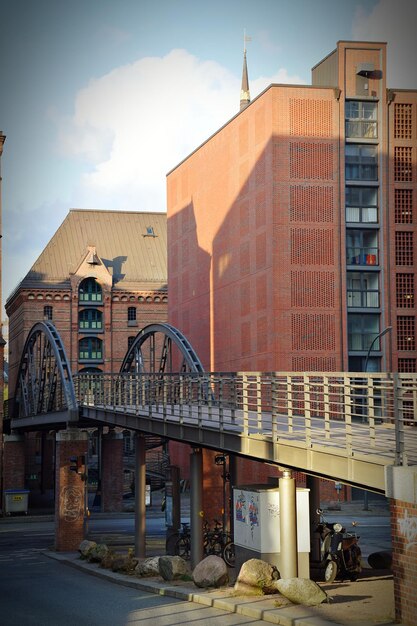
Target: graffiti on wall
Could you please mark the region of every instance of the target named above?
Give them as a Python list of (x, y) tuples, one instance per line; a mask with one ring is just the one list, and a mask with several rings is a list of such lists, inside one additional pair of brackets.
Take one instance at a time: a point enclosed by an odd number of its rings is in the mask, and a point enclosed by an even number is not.
[(412, 546), (417, 545), (417, 517), (408, 516), (408, 512), (405, 510), (405, 515), (403, 519), (399, 519), (398, 521), (401, 534), (405, 537), (406, 541), (406, 550), (410, 549)]
[(83, 500), (83, 492), (80, 488), (69, 486), (63, 488), (61, 495), (61, 510), (64, 520), (68, 522), (74, 522), (83, 516), (84, 503)]

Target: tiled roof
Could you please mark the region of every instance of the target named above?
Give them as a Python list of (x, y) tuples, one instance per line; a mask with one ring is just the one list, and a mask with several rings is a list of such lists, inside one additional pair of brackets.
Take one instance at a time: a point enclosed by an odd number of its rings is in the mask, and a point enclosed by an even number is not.
[(48, 285), (59, 287), (69, 284), (69, 274), (74, 272), (87, 253), (88, 246), (95, 246), (97, 254), (112, 275), (115, 284), (122, 289), (150, 289), (167, 287), (167, 219), (165, 213), (134, 212), (72, 209), (18, 287), (23, 288), (34, 288)]

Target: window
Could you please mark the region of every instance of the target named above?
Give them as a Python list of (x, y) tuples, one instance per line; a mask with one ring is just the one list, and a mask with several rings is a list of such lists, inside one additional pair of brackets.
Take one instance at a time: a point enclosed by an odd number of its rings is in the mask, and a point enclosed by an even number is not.
[(377, 102), (346, 101), (345, 111), (346, 121), (346, 138), (368, 138), (372, 139), (377, 138)]
[(136, 325), (137, 315), (136, 316), (137, 312), (136, 307), (128, 307), (127, 315), (128, 319), (128, 325), (133, 326), (135, 326)]
[(412, 182), (412, 148), (404, 146), (398, 146), (394, 148), (394, 180), (397, 182)]
[(53, 307), (49, 305), (45, 306), (44, 307), (43, 316), (45, 320), (52, 320), (53, 318)]
[(400, 103), (396, 103), (394, 110), (394, 137), (397, 139), (412, 139), (412, 104)]
[(347, 180), (378, 180), (377, 153), (377, 146), (364, 144), (347, 144), (345, 147), (345, 155), (346, 177)]
[(413, 189), (395, 189), (395, 223), (399, 224), (403, 223), (408, 224), (413, 224)]
[(408, 273), (401, 273), (396, 275), (396, 306), (399, 308), (414, 308), (414, 274)]
[(413, 265), (414, 261), (413, 248), (413, 232), (403, 231), (399, 231), (395, 233), (395, 248), (396, 266), (409, 266)]
[(409, 351), (415, 351), (415, 320), (414, 316), (397, 316), (397, 342), (398, 350)]
[[(350, 313), (348, 316), (348, 349), (351, 351), (367, 351), (375, 338), (379, 333), (379, 315), (375, 314)], [(373, 350), (376, 351), (380, 350), (380, 339), (376, 340), (373, 346)]]
[(346, 213), (346, 222), (355, 223), (378, 223), (378, 187), (367, 187), (347, 186), (345, 191)]
[(99, 284), (94, 278), (90, 277), (82, 281), (79, 288), (79, 298), (80, 302), (89, 302), (102, 303), (102, 290)]
[(347, 295), (348, 307), (374, 308), (379, 307), (379, 296), (378, 273), (370, 272), (347, 272)]
[(87, 337), (79, 340), (79, 360), (100, 360), (103, 358), (102, 349), (102, 341), (95, 337)]
[(416, 367), (417, 361), (415, 358), (399, 358), (398, 361), (398, 372), (401, 373), (416, 373), (417, 371)]
[(86, 331), (91, 330), (95, 331), (102, 330), (102, 318), (103, 316), (101, 311), (94, 309), (86, 309), (79, 312), (79, 329), (82, 331)]
[(346, 257), (348, 265), (362, 265), (371, 266), (379, 264), (378, 251), (378, 235), (377, 231), (371, 230), (365, 230), (361, 231), (357, 230), (347, 229), (346, 234)]

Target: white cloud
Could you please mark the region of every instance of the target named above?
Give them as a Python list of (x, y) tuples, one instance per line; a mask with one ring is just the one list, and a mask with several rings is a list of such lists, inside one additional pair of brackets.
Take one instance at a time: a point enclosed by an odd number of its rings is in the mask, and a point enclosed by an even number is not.
[[(202, 61), (183, 50), (173, 50), (164, 57), (143, 58), (132, 64), (118, 68), (103, 77), (93, 80), (77, 94), (72, 119), (61, 120), (59, 137), (61, 150), (68, 155), (87, 160), (91, 168), (84, 176), (73, 200), (73, 206), (123, 209), (128, 210), (165, 210), (165, 177), (167, 172), (239, 111), (240, 79), (214, 61)], [(286, 70), (281, 69), (274, 76), (258, 78), (250, 84), (252, 98), (273, 82), (300, 83), (300, 78), (288, 76)]]
[(362, 8), (358, 10), (353, 25), (352, 33), (355, 40), (376, 41), (384, 41), (388, 42), (387, 55), (387, 87), (392, 88), (417, 88), (417, 72), (415, 67), (417, 56), (417, 40), (416, 36), (417, 12), (417, 5), (415, 0), (380, 0), (368, 15)]

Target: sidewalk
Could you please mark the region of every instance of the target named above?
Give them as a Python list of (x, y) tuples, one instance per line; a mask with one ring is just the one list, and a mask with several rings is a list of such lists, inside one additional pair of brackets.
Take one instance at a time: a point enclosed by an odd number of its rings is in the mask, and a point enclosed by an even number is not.
[(309, 607), (292, 604), (280, 595), (273, 595), (253, 598), (233, 597), (233, 587), (205, 590), (197, 588), (193, 583), (180, 581), (166, 582), (159, 578), (140, 578), (112, 572), (80, 559), (79, 553), (58, 553), (49, 551), (45, 553), (48, 557), (64, 563), (88, 574), (97, 576), (115, 584), (123, 585), (140, 590), (205, 605), (270, 623), (285, 626), (378, 626), (394, 624), (393, 617), (393, 581), (389, 572), (378, 572), (374, 570), (366, 570), (363, 576), (354, 583), (345, 583), (335, 582), (331, 584), (319, 583), (328, 594), (331, 602), (314, 607)]

